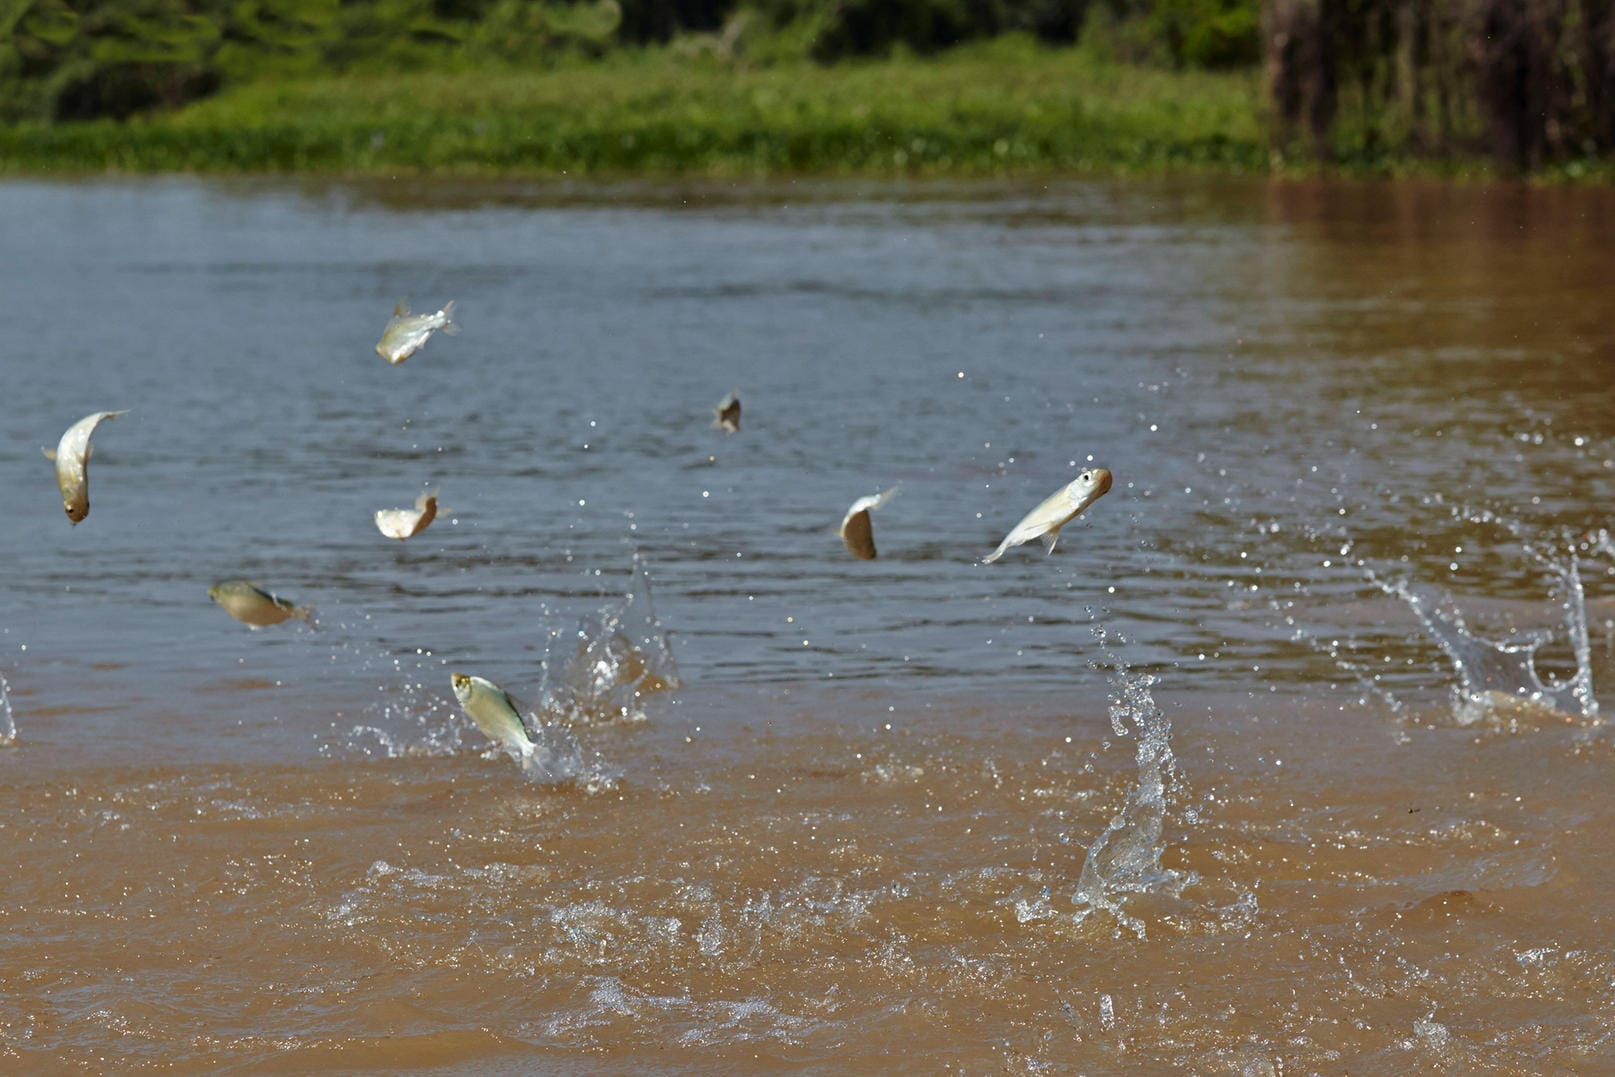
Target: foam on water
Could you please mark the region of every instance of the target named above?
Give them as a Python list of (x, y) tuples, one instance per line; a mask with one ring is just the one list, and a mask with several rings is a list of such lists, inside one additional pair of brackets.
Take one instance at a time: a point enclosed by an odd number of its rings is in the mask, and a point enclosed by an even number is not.
[(783, 1012), (767, 999), (756, 997), (733, 1000), (703, 1000), (684, 995), (658, 995), (633, 987), (612, 976), (587, 977), (587, 994), (576, 1009), (533, 1023), (521, 1030), (541, 1042), (563, 1045), (583, 1040), (591, 1043), (609, 1037), (612, 1028), (628, 1022), (641, 1023), (667, 1021), (683, 1029), (675, 1041), (681, 1047), (699, 1047), (764, 1042), (797, 1045), (824, 1023), (813, 1017)]

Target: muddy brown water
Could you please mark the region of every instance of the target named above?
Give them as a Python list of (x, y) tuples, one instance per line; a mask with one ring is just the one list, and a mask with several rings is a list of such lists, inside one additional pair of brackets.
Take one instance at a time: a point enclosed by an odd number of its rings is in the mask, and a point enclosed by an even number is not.
[[(1615, 342), (1609, 306), (1615, 191), (1201, 180), (1032, 185), (556, 188), (506, 184), (117, 181), (0, 184), (0, 490), (0, 726), (15, 729), (0, 757), (0, 1069), (15, 1072), (305, 1073), (1606, 1073), (1615, 1068), (1615, 750), (1597, 706), (1615, 668)], [(503, 683), (570, 747), (568, 781), (527, 781), (458, 711), (451, 669)], [(1116, 480), (1046, 556), (1034, 543), (978, 565), (1023, 513), (1091, 462)], [(40, 447), (85, 413), (130, 408), (96, 433), (88, 519), (70, 528)], [(318, 623), (247, 630), (207, 600), (209, 583), (244, 576), (318, 609)], [(399, 298), (427, 310), (454, 298), (463, 328), (392, 368), (370, 350)], [(854, 560), (834, 532), (852, 500), (898, 484), (902, 493), (873, 516), (877, 561)], [(430, 530), (398, 544), (370, 520), (435, 484), (443, 507)], [(739, 434), (712, 430), (710, 408), (734, 388), (744, 405)]]

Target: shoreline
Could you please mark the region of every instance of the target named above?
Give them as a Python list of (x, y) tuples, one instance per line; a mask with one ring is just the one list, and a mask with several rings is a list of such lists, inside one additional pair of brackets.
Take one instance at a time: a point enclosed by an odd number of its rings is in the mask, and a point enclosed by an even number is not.
[[(1174, 71), (1123, 65), (1084, 53), (998, 43), (922, 59), (904, 58), (826, 66), (799, 63), (757, 68), (693, 61), (662, 51), (539, 71), (381, 73), (247, 83), (179, 110), (117, 121), (0, 126), (0, 176), (45, 178), (107, 175), (312, 176), (342, 179), (442, 178), (611, 184), (627, 181), (948, 180), (1049, 180), (1174, 175), (1389, 178), (1502, 181), (1512, 178), (1480, 157), (1437, 159), (1389, 155), (1324, 164), (1282, 154), (1271, 145), (1259, 73)], [(1522, 179), (1534, 183), (1615, 183), (1615, 165), (1574, 161)]]

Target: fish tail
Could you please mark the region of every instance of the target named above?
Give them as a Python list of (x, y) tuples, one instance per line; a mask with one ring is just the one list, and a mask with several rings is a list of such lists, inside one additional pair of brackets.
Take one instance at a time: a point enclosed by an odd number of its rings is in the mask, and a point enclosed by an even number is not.
[(450, 300), (444, 306), (441, 311), (443, 322), (440, 328), (443, 333), (454, 336), (460, 332), (460, 325), (452, 319), (455, 305), (455, 300)]
[(315, 608), (311, 606), (298, 606), (291, 609), (291, 616), (302, 620), (308, 624), (312, 628), (317, 628), (317, 624), (315, 620)]
[(1004, 543), (992, 552), (982, 559), (981, 564), (989, 564), (997, 561), (1008, 548), (1008, 544)]

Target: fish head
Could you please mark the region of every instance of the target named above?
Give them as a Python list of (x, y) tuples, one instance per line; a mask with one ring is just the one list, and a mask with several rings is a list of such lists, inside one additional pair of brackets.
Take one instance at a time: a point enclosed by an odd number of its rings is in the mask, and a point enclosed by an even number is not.
[(475, 691), (475, 686), (471, 676), (456, 672), (451, 672), (451, 683), (455, 696), (462, 706), (468, 705)]
[(241, 581), (233, 580), (225, 580), (215, 582), (209, 586), (207, 594), (210, 599), (222, 605), (228, 600), (239, 595), (241, 591)]
[(1076, 477), (1067, 488), (1068, 499), (1075, 505), (1085, 507), (1108, 491), (1112, 484), (1112, 474), (1108, 469), (1101, 467), (1087, 468)]

